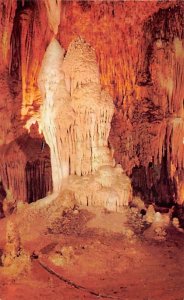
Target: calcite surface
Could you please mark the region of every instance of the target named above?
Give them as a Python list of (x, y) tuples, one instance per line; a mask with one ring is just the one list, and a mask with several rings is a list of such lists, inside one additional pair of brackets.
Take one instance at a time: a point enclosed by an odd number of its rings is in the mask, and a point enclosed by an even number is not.
[(43, 60), (42, 66), (39, 77), (39, 84), (42, 95), (44, 99), (41, 115), (41, 128), (43, 131), (46, 140), (51, 150), (51, 161), (53, 181), (53, 190), (59, 192), (61, 185), (62, 179), (69, 175), (69, 136), (68, 131), (72, 123), (72, 110), (69, 102), (70, 96), (66, 88), (64, 74), (62, 70), (62, 66), (64, 54), (64, 51), (56, 40), (53, 40), (47, 49), (46, 53)]
[(94, 49), (81, 38), (77, 38), (70, 45), (64, 59), (64, 51), (58, 42), (54, 39), (47, 48), (43, 61), (39, 77), (39, 86), (43, 99), (40, 127), (51, 150), (51, 160), (53, 184), (53, 191), (57, 193), (64, 189), (69, 189), (74, 191), (76, 200), (79, 204), (100, 206), (105, 207), (111, 210), (116, 210), (128, 204), (131, 197), (131, 186), (130, 181), (123, 172), (121, 166), (114, 168), (115, 163), (113, 157), (113, 152), (108, 146), (108, 138), (110, 130), (110, 125), (114, 110), (113, 102), (111, 96), (106, 92), (101, 90), (100, 78)]
[(71, 43), (67, 52), (63, 65), (63, 69), (66, 76), (66, 80), (70, 80), (70, 85), (71, 105), (75, 115), (75, 119), (73, 128), (74, 134), (73, 138), (74, 149), (72, 149), (72, 153), (70, 161), (71, 167), (71, 174), (84, 175), (92, 173), (98, 169), (102, 165), (112, 165), (114, 164), (112, 152), (108, 147), (108, 138), (110, 130), (110, 125), (114, 110), (113, 101), (109, 94), (103, 90), (101, 90), (100, 81), (100, 77), (94, 49), (82, 39), (78, 38)]
[(68, 188), (74, 192), (75, 198), (78, 204), (88, 206), (95, 206), (105, 208), (110, 211), (116, 211), (121, 212), (126, 205), (127, 207), (132, 197), (132, 193), (131, 182), (127, 175), (123, 171), (121, 166), (114, 167), (105, 165), (101, 167), (97, 171), (92, 174), (83, 176), (81, 177), (74, 175), (69, 176), (68, 180), (63, 183), (62, 190)]

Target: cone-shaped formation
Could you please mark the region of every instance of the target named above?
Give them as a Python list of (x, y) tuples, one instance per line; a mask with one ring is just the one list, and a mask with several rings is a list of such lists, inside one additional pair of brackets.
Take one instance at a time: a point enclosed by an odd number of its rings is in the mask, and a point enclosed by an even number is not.
[[(117, 206), (122, 206), (128, 203), (131, 193), (131, 189), (130, 182), (127, 177), (120, 172), (115, 172), (112, 152), (108, 147), (108, 139), (111, 121), (114, 110), (112, 98), (106, 92), (101, 90), (99, 78), (99, 74), (94, 49), (82, 39), (78, 37), (70, 46), (63, 63), (64, 51), (56, 40), (53, 40), (49, 46), (44, 57), (39, 78), (39, 86), (44, 100), (43, 103), (41, 124), (45, 138), (51, 149), (51, 156), (53, 183), (54, 192), (60, 192), (61, 186), (68, 189), (68, 185), (74, 190), (77, 198), (84, 180), (79, 177), (70, 177), (68, 180), (69, 175), (88, 176), (89, 190), (93, 195), (103, 187), (102, 183), (97, 183), (98, 189), (91, 188), (91, 180), (93, 181), (100, 176), (96, 171), (103, 166), (108, 166), (108, 172), (104, 172), (102, 177), (108, 177), (112, 175), (120, 182), (125, 179), (127, 192), (124, 200), (119, 200), (121, 187), (124, 189), (120, 183), (117, 188), (119, 191), (112, 191), (111, 186), (101, 196), (105, 199), (113, 198), (113, 204), (109, 204), (112, 200), (93, 200), (90, 204), (106, 206), (110, 207), (115, 211)], [(86, 188), (84, 200), (78, 200), (83, 204), (89, 204), (86, 200), (89, 196)], [(72, 178), (77, 184), (71, 185)], [(111, 197), (115, 192), (116, 196)]]
[(95, 171), (102, 165), (113, 165), (112, 154), (107, 146), (111, 120), (114, 110), (112, 99), (105, 91), (101, 91), (98, 68), (94, 49), (82, 39), (79, 38), (72, 42), (70, 46), (63, 64), (63, 68), (67, 78), (70, 78), (71, 96), (71, 104), (75, 114), (75, 119), (74, 134), (72, 137), (73, 142), (70, 159), (71, 166), (71, 174), (85, 175)]
[(100, 79), (98, 67), (96, 60), (96, 55), (94, 49), (87, 43), (81, 38), (80, 37), (76, 39), (69, 45), (69, 47), (63, 65), (63, 67), (66, 77), (70, 79), (71, 85), (70, 90), (71, 88), (71, 95), (72, 95), (76, 88), (80, 88), (84, 85), (93, 83), (97, 85), (98, 87), (97, 91), (99, 92), (100, 88)]
[(68, 131), (72, 124), (74, 119), (72, 113), (72, 111), (69, 100), (70, 100), (70, 96), (66, 89), (64, 74), (62, 70), (62, 66), (64, 54), (64, 51), (56, 40), (53, 40), (48, 47), (44, 57), (38, 83), (44, 100), (41, 116), (41, 125), (46, 141), (50, 147), (51, 151), (51, 159), (53, 183), (53, 188), (54, 192), (60, 190), (61, 184), (63, 178), (68, 177), (69, 173), (69, 147), (68, 149), (69, 141), (69, 136)]

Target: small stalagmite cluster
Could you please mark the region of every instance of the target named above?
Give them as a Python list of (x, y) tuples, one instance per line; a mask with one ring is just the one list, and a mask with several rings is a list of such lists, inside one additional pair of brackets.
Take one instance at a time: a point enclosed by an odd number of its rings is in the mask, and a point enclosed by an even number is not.
[(43, 131), (46, 140), (51, 150), (51, 158), (53, 185), (54, 192), (58, 192), (62, 189), (69, 189), (74, 191), (78, 203), (86, 205), (92, 205), (106, 207), (111, 210), (119, 210), (131, 200), (131, 186), (130, 181), (120, 166), (115, 167), (115, 163), (113, 157), (113, 151), (108, 146), (108, 139), (114, 108), (112, 99), (108, 93), (101, 89), (99, 72), (94, 49), (81, 38), (76, 38), (70, 45), (65, 58), (64, 52), (59, 43), (54, 39), (47, 48), (43, 61), (39, 77), (39, 85), (43, 100), (40, 126)]

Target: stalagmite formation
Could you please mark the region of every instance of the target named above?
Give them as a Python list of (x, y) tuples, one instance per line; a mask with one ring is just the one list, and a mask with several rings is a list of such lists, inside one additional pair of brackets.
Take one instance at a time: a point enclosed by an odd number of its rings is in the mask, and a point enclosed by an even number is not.
[(69, 131), (71, 130), (71, 126), (74, 120), (72, 108), (70, 104), (70, 96), (66, 88), (64, 74), (62, 70), (62, 66), (64, 54), (64, 51), (56, 40), (53, 40), (48, 47), (44, 57), (39, 78), (39, 86), (44, 100), (41, 115), (41, 125), (46, 141), (50, 147), (51, 151), (51, 160), (53, 184), (53, 188), (54, 192), (58, 192), (61, 187), (62, 179), (69, 176), (69, 161), (70, 163), (69, 154), (69, 143), (71, 143)]
[(12, 265), (17, 257), (19, 257), (21, 253), (21, 247), (20, 236), (17, 229), (15, 225), (12, 221), (8, 221), (7, 223), (6, 234), (6, 245), (2, 259), (3, 265), (6, 267), (8, 267)]
[(6, 243), (4, 251), (1, 259), (2, 259), (3, 269), (1, 272), (5, 274), (15, 278), (21, 274), (21, 275), (26, 273), (30, 270), (31, 266), (30, 255), (23, 248), (21, 240), (20, 234), (17, 228), (17, 224), (10, 220), (8, 220), (6, 228)]
[(42, 110), (41, 125), (45, 138), (51, 149), (51, 159), (53, 183), (54, 192), (69, 188), (75, 192), (76, 198), (80, 204), (103, 206), (112, 210), (116, 210), (127, 204), (131, 197), (131, 187), (129, 179), (122, 172), (121, 167), (115, 169), (112, 150), (108, 146), (108, 138), (110, 129), (110, 125), (114, 110), (112, 99), (109, 94), (101, 90), (98, 67), (97, 66), (95, 52), (91, 46), (82, 39), (78, 38), (71, 43), (63, 62), (64, 51), (56, 40), (53, 40), (49, 46), (44, 57), (39, 78), (39, 85), (44, 100)]
[(79, 37), (73, 42), (70, 45), (63, 63), (63, 69), (66, 76), (66, 83), (70, 82), (71, 105), (75, 115), (75, 123), (73, 129), (73, 134), (72, 138), (73, 144), (71, 150), (70, 162), (71, 170), (71, 174), (84, 175), (92, 173), (98, 169), (102, 165), (114, 165), (111, 152), (108, 146), (108, 139), (110, 128), (110, 124), (114, 110), (112, 99), (107, 92), (101, 90), (99, 75), (99, 71), (97, 65), (95, 52), (93, 48)]
[(78, 204), (89, 206), (94, 206), (103, 207), (111, 211), (122, 211), (123, 207), (127, 206), (132, 197), (132, 192), (130, 179), (126, 175), (123, 171), (121, 166), (119, 164), (115, 167), (104, 165), (97, 170), (94, 174), (86, 175), (81, 177), (74, 175), (69, 176), (68, 180), (63, 183), (63, 189), (69, 189), (73, 191)]

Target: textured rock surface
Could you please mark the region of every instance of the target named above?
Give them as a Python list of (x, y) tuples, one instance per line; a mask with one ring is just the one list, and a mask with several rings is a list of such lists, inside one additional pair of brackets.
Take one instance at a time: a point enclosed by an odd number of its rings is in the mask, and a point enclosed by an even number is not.
[(99, 77), (100, 77), (94, 49), (82, 39), (79, 38), (71, 43), (67, 52), (63, 65), (63, 69), (67, 79), (70, 78), (70, 83), (71, 105), (75, 115), (74, 125), (72, 129), (74, 134), (72, 138), (73, 142), (73, 149), (71, 149), (72, 154), (70, 159), (71, 169), (71, 174), (84, 175), (92, 173), (98, 169), (101, 165), (113, 165), (114, 163), (111, 151), (108, 147), (108, 139), (111, 121), (114, 110), (113, 101), (108, 93), (101, 89)]
[(53, 187), (54, 191), (59, 191), (61, 186), (62, 179), (69, 175), (69, 136), (68, 132), (72, 124), (73, 117), (72, 116), (72, 110), (69, 102), (70, 96), (66, 88), (64, 74), (62, 70), (62, 65), (63, 61), (64, 51), (56, 40), (53, 40), (48, 47), (45, 55), (43, 61), (42, 66), (39, 77), (39, 82), (40, 90), (44, 98), (41, 115), (41, 128), (43, 131), (46, 140), (51, 150), (51, 159), (53, 182)]
[(64, 182), (62, 189), (64, 190), (68, 188), (69, 189), (74, 192), (75, 198), (78, 204), (82, 205), (103, 207), (110, 211), (116, 211), (121, 212), (124, 206), (127, 206), (132, 197), (132, 193), (131, 182), (127, 175), (122, 170), (121, 166), (116, 166), (115, 168), (110, 166), (102, 166), (93, 174), (80, 177), (75, 175), (70, 176), (67, 181)]
[(39, 78), (39, 86), (44, 100), (42, 109), (40, 127), (51, 150), (51, 158), (53, 185), (53, 191), (58, 193), (62, 189), (69, 189), (74, 191), (77, 202), (84, 205), (92, 205), (105, 207), (111, 210), (117, 210), (127, 204), (131, 198), (131, 188), (130, 181), (125, 174), (123, 176), (121, 166), (114, 168), (114, 163), (112, 151), (108, 147), (108, 138), (110, 130), (110, 125), (113, 114), (114, 108), (112, 99), (108, 93), (101, 90), (98, 68), (94, 49), (82, 39), (78, 38), (71, 43), (65, 57), (64, 56), (64, 51), (55, 39), (50, 44), (47, 49), (43, 60)]
[(6, 145), (1, 146), (0, 169), (1, 178), (5, 192), (6, 191), (10, 190), (13, 198), (17, 201), (26, 201), (31, 202), (41, 198), (45, 196), (48, 191), (52, 190), (52, 183), (50, 165), (50, 158), (49, 156), (50, 152), (47, 145), (43, 148), (43, 140), (34, 138), (25, 135)]
[(28, 273), (28, 271), (30, 271), (31, 264), (30, 255), (23, 249), (21, 241), (20, 234), (17, 228), (17, 224), (10, 220), (8, 220), (6, 228), (6, 243), (5, 247), (4, 252), (1, 258), (2, 259), (3, 269), (1, 269), (1, 275), (9, 276), (11, 278), (16, 278), (21, 275)]
[[(0, 33), (1, 40), (0, 47), (0, 90), (1, 92), (0, 103), (0, 179), (2, 188), (0, 193), (1, 203), (6, 199), (4, 208), (7, 212), (12, 210), (18, 200), (31, 202), (45, 196), (48, 191), (52, 190), (52, 184), (50, 162), (50, 151), (43, 138), (38, 132), (35, 125), (30, 124), (29, 129), (31, 128), (29, 135), (24, 126), (27, 119), (23, 120), (22, 115), (25, 107), (24, 103), (27, 99), (26, 94), (31, 94), (31, 90), (34, 89), (34, 84), (26, 89), (26, 84), (31, 82), (26, 76), (28, 69), (26, 58), (28, 54), (32, 57), (36, 45), (31, 42), (28, 38), (34, 31), (35, 26), (39, 27), (39, 22), (36, 16), (39, 5), (32, 1), (6, 1), (2, 0), (0, 3), (1, 10), (0, 11), (1, 26)], [(7, 200), (7, 194), (11, 194), (11, 199)], [(36, 71), (38, 64), (34, 64), (34, 71)], [(11, 202), (15, 204), (10, 209)], [(37, 44), (42, 43), (38, 39)], [(3, 214), (3, 208), (1, 208), (1, 214)], [(30, 109), (31, 108), (27, 108), (27, 113)], [(30, 74), (34, 76), (34, 72)], [(32, 49), (30, 54), (30, 47)]]
[[(101, 85), (109, 89), (116, 107), (112, 123), (109, 140), (113, 147), (116, 163), (120, 163), (127, 174), (131, 175), (134, 191), (143, 195), (145, 200), (153, 201), (159, 203), (169, 205), (176, 201), (181, 205), (183, 201), (183, 175), (183, 83), (183, 13), (184, 7), (183, 2), (173, 1), (110, 1), (60, 1), (46, 1), (31, 0), (27, 1), (1, 0), (0, 18), (2, 26), (0, 30), (0, 53), (1, 57), (0, 66), (0, 85), (3, 92), (0, 99), (0, 117), (6, 120), (0, 124), (0, 138), (2, 144), (11, 142), (24, 132), (23, 126), (27, 122), (28, 129), (35, 120), (40, 120), (39, 110), (42, 101), (37, 84), (38, 75), (45, 50), (52, 37), (57, 34), (57, 38), (66, 50), (74, 38), (80, 36), (94, 47), (99, 65)], [(74, 88), (69, 85), (69, 78), (66, 78), (68, 92)], [(74, 86), (79, 82), (73, 82)], [(74, 68), (71, 75), (75, 73)]]

